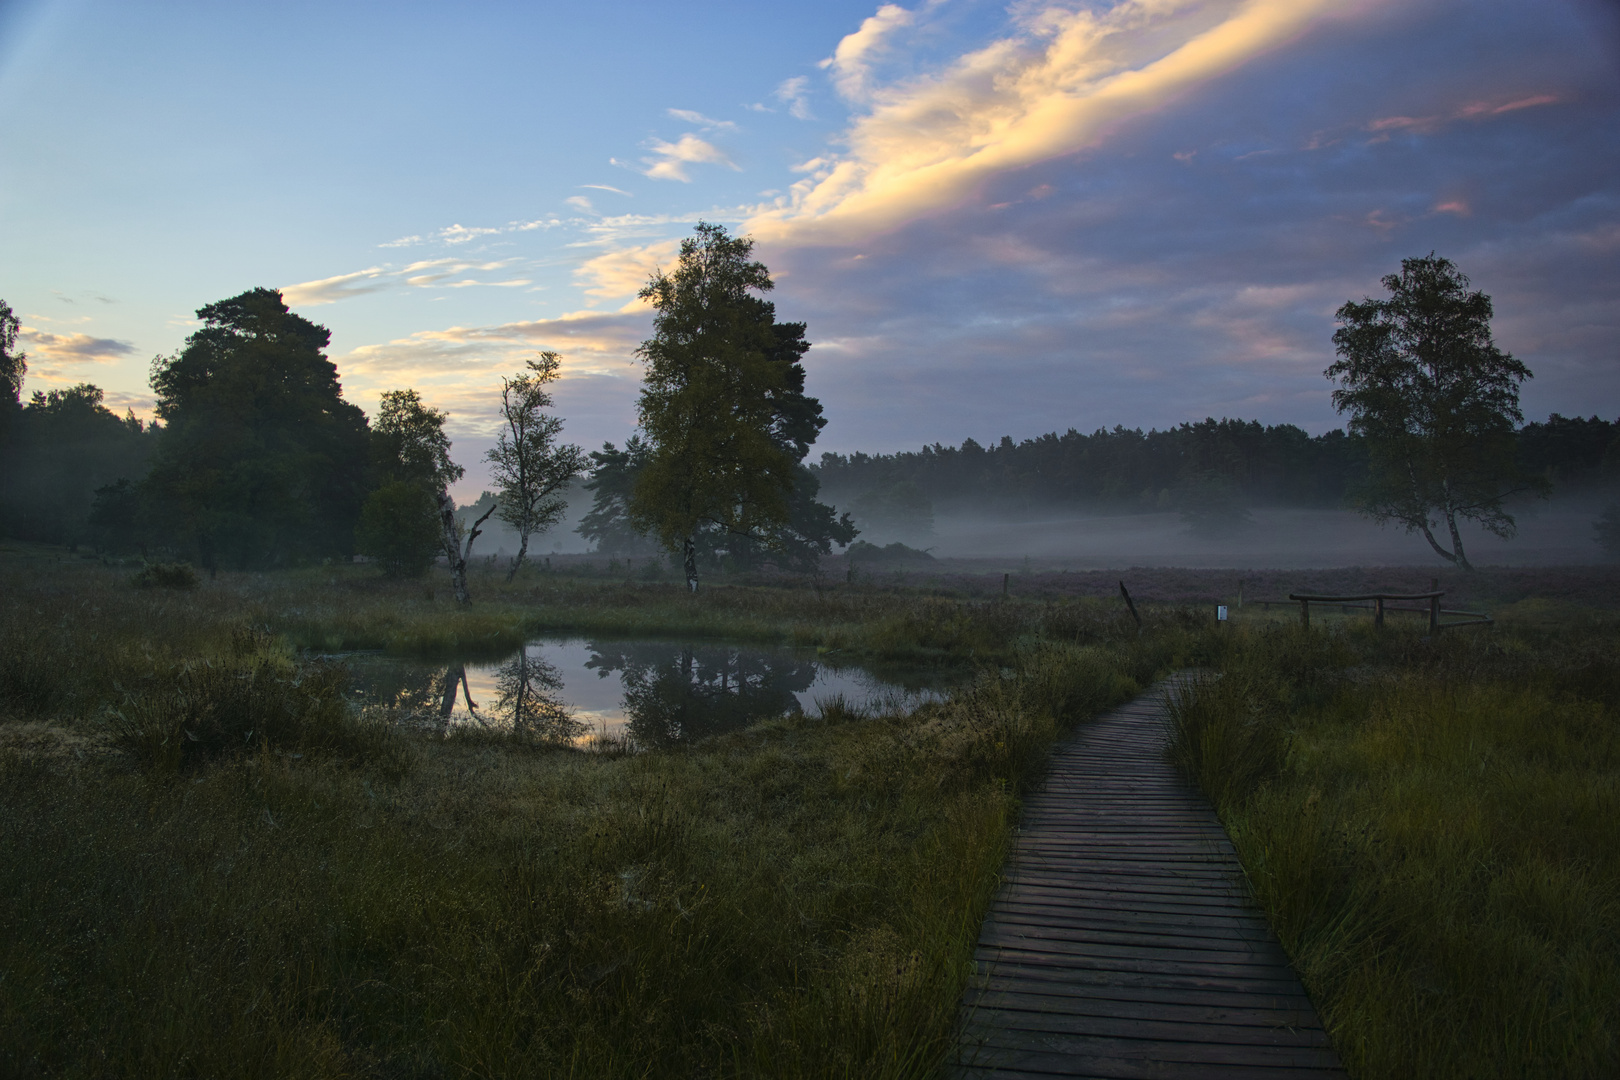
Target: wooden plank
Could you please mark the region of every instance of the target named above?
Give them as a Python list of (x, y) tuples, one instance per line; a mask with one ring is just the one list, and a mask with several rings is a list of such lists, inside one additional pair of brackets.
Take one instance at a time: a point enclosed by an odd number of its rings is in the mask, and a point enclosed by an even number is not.
[(1307, 1068), (1331, 1068), (1338, 1065), (1337, 1056), (1330, 1047), (1310, 1046), (1278, 1046), (1201, 1042), (1183, 1042), (1165, 1039), (1135, 1039), (1110, 1036), (1070, 1036), (1061, 1034), (1014, 1031), (999, 1028), (973, 1031), (972, 1039), (983, 1048), (1017, 1050), (1029, 1048), (1108, 1058), (1190, 1063)]
[(1153, 1001), (1138, 997), (1123, 1000), (1113, 996), (1041, 993), (1024, 989), (982, 990), (972, 999), (975, 1007), (991, 1007), (1005, 1011), (1038, 1012), (1061, 1020), (1069, 1016), (1140, 1018), (1202, 1024), (1226, 1024), (1298, 1031), (1304, 1037), (1320, 1039), (1326, 1036), (1311, 1026), (1313, 1014), (1309, 1008), (1288, 1007), (1276, 1008), (1253, 1006), (1244, 997), (1233, 997), (1230, 1003), (1209, 1002)]
[(1216, 815), (1165, 761), (1167, 701), (1162, 688), (1083, 727), (1054, 755), (1047, 783), (1025, 800), (1023, 821), (975, 952), (976, 972), (964, 997), (962, 1039), (951, 1075), (962, 1077), (1340, 1077), (1344, 1075), (1319, 1019), (1279, 945), (1250, 900), (1236, 855)]

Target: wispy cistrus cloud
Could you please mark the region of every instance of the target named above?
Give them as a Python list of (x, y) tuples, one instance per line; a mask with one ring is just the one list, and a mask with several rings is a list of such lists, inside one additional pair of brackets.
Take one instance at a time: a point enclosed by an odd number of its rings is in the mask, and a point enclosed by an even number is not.
[(790, 115), (800, 120), (808, 120), (813, 118), (808, 99), (809, 76), (797, 76), (785, 80), (774, 90), (774, 96), (788, 108)]
[(1559, 103), (1559, 96), (1551, 94), (1539, 94), (1500, 102), (1471, 102), (1450, 112), (1415, 117), (1401, 115), (1376, 118), (1365, 125), (1365, 130), (1375, 136), (1374, 141), (1384, 141), (1396, 133), (1431, 134), (1459, 121), (1480, 121), (1529, 108), (1541, 107)]
[(833, 82), (840, 95), (851, 101), (866, 101), (872, 89), (873, 66), (889, 49), (891, 40), (897, 31), (913, 25), (916, 17), (914, 12), (894, 4), (885, 4), (872, 16), (864, 20), (860, 28), (842, 39), (832, 56), (821, 61), (819, 66), (829, 71)]
[[(437, 242), (452, 245), (458, 245), (488, 237), (553, 228), (563, 223), (560, 218), (512, 221), (500, 226), (464, 226), (458, 223), (425, 235), (409, 235), (377, 246), (381, 248), (402, 248)], [(589, 187), (598, 185), (580, 185)]]
[(36, 363), (42, 360), (59, 364), (104, 363), (113, 362), (134, 353), (135, 348), (132, 343), (115, 339), (97, 337), (81, 332), (58, 334), (28, 326), (20, 326), (18, 336), (27, 346), (26, 350)]
[(739, 169), (721, 149), (691, 133), (686, 133), (675, 144), (655, 139), (648, 145), (653, 155), (641, 159), (646, 168), (642, 170), (643, 175), (655, 179), (690, 182), (692, 178), (686, 167), (693, 164), (716, 164), (735, 169)]
[(603, 184), (580, 184), (579, 187), (584, 188), (606, 191), (628, 197), (632, 197), (632, 193), (617, 187)]
[(684, 109), (670, 108), (665, 111), (672, 117), (707, 130), (714, 130), (731, 131), (736, 130), (737, 126), (733, 121), (714, 120), (699, 112)]
[(1115, 126), (1282, 44), (1327, 12), (1342, 13), (1348, 5), (1327, 0), (1122, 0), (1105, 9), (1017, 8), (1016, 32), (960, 58), (939, 74), (888, 87), (867, 88), (862, 60), (900, 23), (899, 14), (858, 33), (847, 54), (849, 79), (872, 99), (870, 111), (854, 120), (845, 137), (848, 152), (821, 162), (779, 205), (762, 209), (746, 226), (764, 241), (840, 242), (958, 202), (993, 175), (1097, 146)]
[(516, 287), (531, 284), (528, 278), (511, 278), (495, 281), (470, 278), (452, 279), (470, 272), (484, 273), (506, 269), (516, 260), (482, 262), (445, 258), (417, 261), (400, 268), (376, 266), (360, 271), (281, 287), (283, 298), (289, 306), (317, 306), (401, 286), (421, 288)]

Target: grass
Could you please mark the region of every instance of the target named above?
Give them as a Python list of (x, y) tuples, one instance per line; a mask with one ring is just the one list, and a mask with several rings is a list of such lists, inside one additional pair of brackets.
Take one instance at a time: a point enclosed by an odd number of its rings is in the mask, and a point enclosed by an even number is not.
[[(1209, 639), (1164, 612), (1142, 640), (1110, 608), (1083, 603), (998, 603), (860, 590), (714, 589), (689, 599), (675, 587), (552, 578), (505, 590), (477, 581), (480, 604), (463, 613), (423, 585), (387, 586), (344, 568), (270, 577), (223, 575), (188, 592), (136, 588), (122, 569), (12, 558), (0, 570), (0, 924), (0, 1074), (57, 1076), (669, 1076), (930, 1076), (953, 1045), (957, 1003), (1020, 802), (1059, 733), (1173, 666), (1202, 659)], [(985, 665), (974, 687), (912, 712), (869, 715), (832, 702), (822, 718), (785, 718), (675, 752), (601, 755), (529, 745), (486, 732), (429, 738), (334, 709), (340, 676), (298, 651), (376, 645), (403, 652), (504, 643), (536, 630), (719, 633), (814, 645), (846, 654)]]
[(1364, 1077), (1608, 1077), (1620, 1072), (1620, 620), (1562, 609), (1553, 620), (1531, 605), (1493, 631), (1455, 630), (1429, 643), (1414, 628), (1375, 633), (1363, 621), (1305, 633), (1293, 627), (1239, 624), (1227, 640), (1218, 680), (1206, 681), (1179, 703), (1172, 757), (1211, 796), (1233, 839), (1258, 898), (1291, 955), (1352, 1075)]

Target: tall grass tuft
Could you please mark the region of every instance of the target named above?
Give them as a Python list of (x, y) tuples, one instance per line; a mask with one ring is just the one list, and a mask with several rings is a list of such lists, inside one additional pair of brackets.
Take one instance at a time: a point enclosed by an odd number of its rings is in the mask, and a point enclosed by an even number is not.
[(1261, 904), (1291, 955), (1353, 1075), (1418, 1077), (1609, 1076), (1620, 1074), (1620, 720), (1610, 688), (1620, 626), (1596, 619), (1555, 632), (1508, 623), (1492, 633), (1453, 633), (1429, 642), (1407, 631), (1238, 629), (1222, 663), (1224, 677), (1196, 684), (1178, 705), (1172, 757), (1210, 795), (1228, 828)]

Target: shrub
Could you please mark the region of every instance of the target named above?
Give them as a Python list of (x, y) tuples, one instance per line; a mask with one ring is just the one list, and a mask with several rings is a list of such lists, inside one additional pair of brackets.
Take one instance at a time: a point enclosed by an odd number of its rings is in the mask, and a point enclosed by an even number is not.
[(178, 562), (174, 563), (152, 563), (145, 566), (132, 578), (133, 584), (138, 588), (161, 588), (187, 590), (195, 588), (198, 582), (196, 572), (188, 563)]
[(374, 491), (363, 508), (356, 536), (360, 551), (376, 560), (387, 578), (420, 578), (432, 565), (440, 546), (440, 529), (434, 497), (420, 485), (403, 482), (391, 482)]
[(114, 745), (130, 754), (143, 766), (160, 771), (186, 771), (202, 761), (260, 747), (362, 751), (370, 749), (367, 729), (356, 720), (344, 693), (348, 671), (343, 666), (323, 664), (294, 665), (278, 658), (259, 656), (242, 661), (185, 661), (154, 672), (139, 686), (124, 689), (123, 701), (108, 710)]

